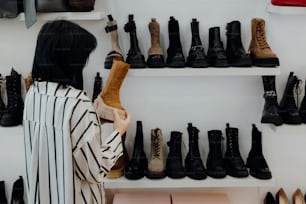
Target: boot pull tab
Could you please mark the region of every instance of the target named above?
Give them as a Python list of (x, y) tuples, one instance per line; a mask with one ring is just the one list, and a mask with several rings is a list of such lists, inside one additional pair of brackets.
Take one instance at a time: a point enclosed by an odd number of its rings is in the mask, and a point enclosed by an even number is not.
[(107, 16), (109, 20), (109, 21), (113, 21), (114, 20), (111, 14), (107, 15)]
[(226, 123), (226, 127), (229, 128), (230, 128), (229, 123)]

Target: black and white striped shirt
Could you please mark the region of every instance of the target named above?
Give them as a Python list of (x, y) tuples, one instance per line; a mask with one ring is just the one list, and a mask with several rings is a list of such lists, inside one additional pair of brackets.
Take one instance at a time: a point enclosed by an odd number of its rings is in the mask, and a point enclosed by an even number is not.
[(26, 183), (28, 191), (28, 204), (98, 204), (105, 203), (103, 186), (101, 182), (103, 178), (122, 154), (121, 136), (115, 130), (102, 144), (100, 122), (90, 99), (86, 96), (84, 92), (71, 87), (63, 87), (57, 83), (47, 82), (34, 82), (27, 94), (25, 100), (24, 117), (24, 135), (26, 166)]

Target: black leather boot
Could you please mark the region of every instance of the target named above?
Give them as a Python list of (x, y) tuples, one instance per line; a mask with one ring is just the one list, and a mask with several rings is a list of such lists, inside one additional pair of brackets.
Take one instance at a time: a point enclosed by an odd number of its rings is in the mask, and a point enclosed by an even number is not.
[(274, 197), (271, 192), (267, 192), (265, 198), (264, 197), (264, 202), (262, 203), (267, 204), (279, 204), (278, 201), (277, 203)]
[(138, 42), (136, 30), (136, 25), (134, 19), (133, 14), (130, 14), (128, 23), (125, 24), (124, 28), (125, 32), (129, 32), (130, 34), (130, 46), (131, 46), (128, 52), (126, 62), (130, 64), (131, 66), (131, 68), (145, 68), (146, 66), (145, 60), (144, 57), (141, 52), (139, 47)]
[(222, 131), (220, 130), (210, 130), (209, 132), (208, 130), (209, 147), (209, 151), (207, 159), (207, 172), (208, 176), (215, 178), (224, 178), (226, 175), (226, 170), (224, 165), (224, 161), (222, 157)]
[(97, 72), (95, 77), (94, 82), (93, 92), (92, 101), (94, 101), (102, 90), (102, 77), (101, 77), (99, 72)]
[(20, 176), (19, 179), (18, 179), (14, 182), (13, 187), (11, 199), (11, 204), (24, 204), (24, 198), (23, 200), (24, 192), (24, 185), (22, 176)]
[(268, 179), (272, 178), (271, 172), (265, 159), (262, 150), (262, 134), (257, 128), (254, 123), (252, 126), (252, 143), (250, 152), (249, 152), (246, 164), (247, 167), (250, 168), (250, 174), (254, 177), (260, 179)]
[(185, 171), (182, 162), (182, 154), (181, 149), (182, 137), (182, 133), (178, 131), (171, 131), (170, 141), (166, 142), (169, 147), (169, 151), (168, 156), (166, 162), (166, 175), (171, 178), (181, 178), (185, 177)]
[(205, 179), (207, 176), (207, 172), (205, 167), (202, 161), (199, 149), (198, 139), (199, 139), (198, 133), (199, 135), (199, 130), (195, 127), (192, 126), (192, 123), (188, 123), (188, 128), (187, 128), (189, 136), (189, 150), (186, 156), (185, 161), (185, 171), (187, 176), (193, 179), (202, 180), (200, 179)]
[(220, 27), (211, 27), (213, 28), (209, 28), (209, 48), (207, 54), (208, 64), (209, 62), (210, 66), (217, 67), (228, 67), (229, 65), (227, 57), (224, 49), (223, 44), (220, 37)]
[(192, 39), (191, 47), (189, 51), (189, 54), (187, 58), (186, 66), (188, 67), (199, 68), (208, 67), (208, 63), (206, 59), (204, 48), (204, 46), (202, 45), (199, 33), (199, 23), (196, 18), (194, 18), (191, 23)]
[(227, 41), (226, 53), (230, 66), (237, 67), (249, 67), (253, 64), (251, 59), (250, 54), (246, 53), (246, 52), (242, 44), (241, 37), (241, 25), (239, 21), (233, 21), (229, 23), (228, 23), (226, 27), (227, 33), (226, 31)]
[(294, 96), (294, 91), (299, 89), (298, 88), (300, 80), (295, 76), (293, 72), (290, 72), (285, 89), (283, 95), (283, 96), (280, 102), (280, 113), (283, 119), (283, 122), (287, 124), (301, 124), (302, 120), (299, 114), (299, 112)]
[(179, 68), (181, 68), (185, 66), (185, 59), (183, 54), (181, 42), (180, 37), (179, 24), (177, 20), (172, 16), (171, 15), (169, 22), (168, 22), (169, 42), (169, 47), (167, 50), (167, 56), (166, 63), (168, 67)]
[(262, 76), (263, 85), (264, 89), (264, 97), (265, 101), (264, 108), (262, 112), (261, 123), (269, 123), (273, 124), (277, 126), (281, 125), (283, 122), (283, 120), (279, 113), (279, 108), (275, 84), (275, 76)]
[(300, 107), (299, 112), (302, 122), (302, 123), (306, 123), (306, 79), (305, 81), (304, 92), (304, 96), (301, 103)]
[(1, 74), (0, 75), (0, 121), (2, 117), (6, 110), (6, 108), (4, 102), (2, 98), (2, 93), (1, 89), (3, 85), (4, 81), (4, 80)]
[(229, 126), (229, 123), (227, 123), (226, 132), (227, 145), (226, 146), (227, 148), (224, 157), (225, 165), (227, 173), (227, 174), (231, 176), (240, 178), (241, 177), (247, 177), (249, 174), (244, 162), (240, 154), (239, 148), (238, 135), (238, 128), (233, 128)]
[(14, 69), (12, 69), (11, 74), (12, 75), (6, 76), (6, 81), (7, 99), (8, 97), (7, 105), (7, 109), (5, 113), (3, 115), (0, 121), (0, 125), (3, 126), (16, 126), (22, 124), (23, 114), (23, 109), (24, 105), (23, 100), (21, 94), (21, 75), (17, 73)]
[(129, 163), (125, 169), (125, 178), (133, 180), (143, 178), (147, 170), (148, 162), (143, 146), (143, 137), (142, 122), (140, 121), (136, 121), (137, 125), (136, 134), (134, 142), (134, 146), (133, 153), (132, 157)]
[(5, 185), (5, 181), (0, 181), (0, 204), (8, 204), (6, 196)]

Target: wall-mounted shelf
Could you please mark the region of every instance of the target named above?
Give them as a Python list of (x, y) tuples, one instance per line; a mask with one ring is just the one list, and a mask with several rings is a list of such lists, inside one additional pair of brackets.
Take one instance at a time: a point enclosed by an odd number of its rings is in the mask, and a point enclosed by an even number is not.
[(175, 188), (210, 188), (214, 187), (218, 188), (229, 187), (271, 187), (275, 185), (275, 181), (273, 178), (269, 180), (260, 180), (250, 176), (246, 178), (236, 178), (228, 176), (226, 178), (220, 179), (216, 179), (208, 177), (204, 180), (194, 180), (186, 177), (179, 179), (172, 179), (167, 177), (162, 179), (153, 180), (145, 177), (141, 179), (137, 180), (129, 180), (124, 177), (122, 177), (115, 179), (104, 179), (104, 188), (107, 189), (159, 189), (166, 188), (170, 189)]
[[(105, 12), (95, 11), (91, 11), (89, 12), (60, 12), (42, 13), (37, 13), (37, 19), (40, 20), (53, 20), (57, 19), (74, 20), (78, 20), (82, 21), (91, 20), (89, 21), (96, 20), (101, 20), (105, 18), (106, 16)], [(23, 21), (25, 20), (25, 16), (23, 12), (19, 16), (19, 18), (22, 22)]]
[(268, 13), (284, 15), (306, 15), (306, 7), (287, 6), (277, 6), (273, 5), (270, 3), (268, 3), (266, 9), (266, 10)]
[(195, 76), (193, 77), (200, 76), (251, 76), (274, 75), (279, 75), (280, 73), (280, 69), (279, 67), (275, 68), (262, 68), (256, 67), (240, 68), (231, 67), (227, 68), (148, 68), (136, 69), (130, 68), (129, 71), (128, 76), (183, 76)]

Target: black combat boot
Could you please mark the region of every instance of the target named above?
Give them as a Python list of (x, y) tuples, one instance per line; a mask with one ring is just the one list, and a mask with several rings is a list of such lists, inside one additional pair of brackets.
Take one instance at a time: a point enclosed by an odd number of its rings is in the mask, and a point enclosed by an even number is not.
[(169, 147), (169, 151), (168, 156), (166, 162), (166, 175), (171, 178), (181, 178), (185, 177), (185, 173), (184, 168), (182, 162), (182, 154), (181, 150), (182, 138), (182, 133), (178, 131), (171, 131), (170, 141), (166, 142)]
[(24, 192), (24, 185), (22, 176), (20, 176), (19, 179), (18, 179), (14, 182), (13, 187), (11, 199), (11, 204), (24, 204), (24, 198), (23, 200)]
[(205, 167), (202, 161), (199, 149), (198, 139), (199, 139), (198, 133), (199, 135), (199, 130), (195, 127), (192, 126), (192, 123), (188, 123), (188, 128), (187, 128), (189, 136), (189, 150), (186, 156), (185, 161), (185, 171), (187, 176), (193, 179), (202, 180), (200, 179), (205, 179), (207, 176), (207, 172)]
[(115, 58), (122, 61), (124, 60), (123, 56), (122, 51), (119, 44), (119, 37), (117, 29), (117, 21), (113, 19), (112, 15), (109, 15), (107, 16), (109, 21), (108, 20), (107, 25), (105, 28), (106, 33), (109, 33), (111, 38), (111, 50), (107, 55), (104, 63), (105, 69), (109, 69), (112, 67), (113, 59)]
[(94, 82), (93, 92), (92, 101), (93, 101), (97, 98), (99, 94), (102, 90), (102, 77), (101, 77), (99, 72), (97, 72), (95, 77)]
[(264, 157), (262, 150), (262, 134), (257, 128), (254, 123), (252, 126), (252, 143), (250, 152), (249, 152), (246, 164), (247, 167), (250, 168), (250, 174), (254, 177), (260, 179), (268, 179), (272, 178), (272, 176), (267, 163)]
[(147, 170), (148, 162), (143, 146), (143, 136), (142, 123), (141, 121), (137, 121), (137, 125), (136, 134), (134, 141), (134, 145), (133, 154), (131, 159), (129, 163), (125, 169), (125, 177), (128, 179), (134, 180), (142, 178), (145, 174)]
[(305, 81), (304, 92), (304, 96), (301, 103), (299, 111), (300, 116), (302, 120), (302, 123), (306, 123), (306, 79)]
[(283, 119), (283, 122), (287, 124), (301, 124), (302, 120), (299, 114), (299, 111), (295, 100), (294, 93), (295, 90), (298, 90), (300, 80), (295, 76), (293, 74), (295, 73), (291, 72), (290, 72), (285, 89), (283, 95), (283, 96), (280, 102), (280, 113)]
[(130, 34), (130, 46), (131, 46), (128, 52), (126, 62), (131, 65), (131, 68), (145, 68), (146, 66), (145, 60), (140, 50), (137, 37), (136, 29), (136, 25), (134, 19), (133, 14), (130, 14), (128, 23), (125, 24), (124, 28), (125, 32), (129, 32)]
[(1, 74), (0, 75), (0, 121), (2, 117), (6, 110), (6, 108), (4, 102), (2, 98), (2, 91), (1, 91), (4, 81), (4, 80)]
[(220, 130), (210, 130), (209, 132), (208, 130), (209, 147), (209, 151), (207, 159), (207, 172), (208, 176), (215, 178), (224, 178), (226, 175), (226, 170), (224, 165), (224, 161), (222, 157), (222, 131)]
[(185, 58), (183, 54), (181, 42), (180, 37), (179, 23), (178, 22), (172, 15), (168, 23), (169, 41), (169, 47), (167, 50), (167, 56), (166, 63), (168, 67), (179, 68), (181, 68), (185, 66)]
[(213, 28), (209, 28), (209, 48), (207, 54), (207, 58), (210, 65), (210, 66), (217, 67), (228, 67), (229, 65), (227, 57), (224, 49), (223, 44), (220, 37), (220, 27), (211, 27)]
[(8, 97), (7, 105), (7, 109), (5, 113), (3, 115), (0, 121), (0, 125), (3, 126), (16, 126), (22, 124), (23, 114), (24, 103), (21, 94), (21, 75), (17, 73), (14, 69), (12, 69), (11, 74), (12, 75), (6, 76), (6, 81), (7, 99)]
[(246, 52), (242, 44), (241, 37), (241, 25), (239, 21), (233, 21), (229, 23), (228, 23), (226, 27), (227, 31), (226, 34), (227, 38), (227, 42), (226, 53), (230, 66), (237, 67), (249, 67), (252, 65), (252, 61), (250, 55), (251, 54), (246, 53)]
[(6, 196), (5, 185), (5, 181), (0, 181), (0, 204), (8, 204)]
[(264, 97), (265, 101), (264, 108), (262, 112), (261, 123), (269, 123), (273, 124), (277, 126), (281, 125), (283, 122), (283, 120), (279, 113), (279, 107), (277, 98), (277, 94), (275, 84), (275, 76), (262, 76), (263, 85), (264, 89)]
[(192, 39), (191, 47), (189, 51), (189, 54), (187, 58), (186, 66), (188, 67), (199, 68), (208, 67), (208, 63), (206, 59), (204, 48), (204, 46), (202, 45), (199, 33), (199, 23), (196, 18), (194, 18), (191, 23)]
[(239, 148), (238, 133), (238, 128), (233, 128), (229, 126), (229, 123), (227, 123), (226, 134), (227, 144), (227, 148), (224, 156), (225, 166), (227, 173), (227, 174), (231, 176), (240, 178), (241, 177), (247, 177), (249, 174), (244, 162), (240, 154)]

